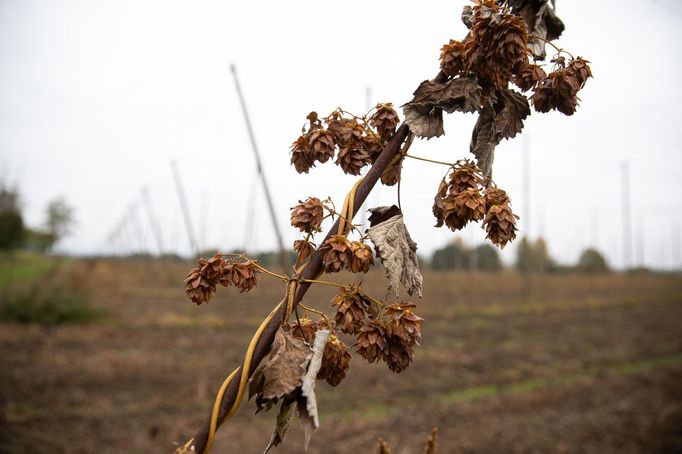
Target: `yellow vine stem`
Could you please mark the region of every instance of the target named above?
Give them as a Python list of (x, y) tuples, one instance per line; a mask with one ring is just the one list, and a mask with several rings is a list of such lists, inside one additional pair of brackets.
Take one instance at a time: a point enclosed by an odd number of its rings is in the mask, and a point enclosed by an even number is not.
[[(246, 390), (246, 386), (248, 382), (251, 362), (256, 345), (266, 327), (275, 314), (279, 311), (286, 299), (283, 299), (270, 313), (263, 321), (254, 335), (250, 343), (245, 356), (241, 378), (236, 398), (228, 413), (222, 422), (228, 420), (236, 411), (240, 405)], [(220, 411), (220, 405), (228, 386), (241, 367), (238, 367), (228, 376), (221, 386), (217, 394), (214, 402), (208, 436), (205, 448), (201, 454), (209, 454), (219, 424), (218, 420)], [(183, 453), (190, 449), (194, 439), (192, 438), (185, 444), (180, 452)], [(289, 308), (287, 306), (287, 312), (286, 319), (290, 317)]]
[[(340, 217), (339, 224), (338, 235), (345, 235), (352, 229), (352, 224), (350, 220), (353, 216), (355, 195), (359, 186), (365, 178), (361, 177), (354, 185), (350, 191), (346, 196)], [(351, 227), (347, 228), (346, 223), (351, 224)]]

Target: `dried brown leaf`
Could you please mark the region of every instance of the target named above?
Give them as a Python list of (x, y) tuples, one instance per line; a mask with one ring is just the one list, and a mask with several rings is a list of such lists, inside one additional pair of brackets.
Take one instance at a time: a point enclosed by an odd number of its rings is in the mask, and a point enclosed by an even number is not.
[(319, 420), (315, 392), (314, 393), (315, 382), (322, 363), (322, 359), (325, 347), (329, 338), (330, 331), (326, 329), (321, 329), (315, 332), (315, 339), (313, 345), (313, 353), (306, 373), (303, 379), (301, 390), (301, 395), (298, 400), (298, 409), (304, 431), (305, 440), (304, 443), (304, 450), (307, 450), (311, 438), (313, 434), (319, 426)]
[(497, 113), (495, 117), (495, 126), (503, 138), (507, 139), (515, 137), (523, 128), (523, 121), (530, 113), (530, 108), (528, 100), (525, 96), (511, 89), (507, 89), (496, 93), (499, 97), (496, 107)]
[(459, 77), (443, 83), (431, 80), (423, 81), (414, 93), (414, 99), (402, 106), (405, 120), (413, 133), (420, 137), (425, 138), (437, 137), (444, 134), (442, 112), (451, 113), (457, 111), (467, 113), (477, 111), (480, 107), (481, 88), (475, 78), (469, 77)]
[(304, 375), (312, 354), (310, 347), (302, 340), (294, 337), (291, 333), (280, 328), (277, 332), (268, 358), (259, 365), (252, 375), (249, 385), (249, 399), (256, 394), (256, 402), (259, 411), (264, 408), (268, 409), (281, 398), (291, 393), (302, 384)]
[[(368, 230), (368, 236), (374, 244), (377, 255), (381, 260), (386, 270), (386, 274), (389, 281), (388, 292), (399, 297), (399, 283), (403, 284), (410, 295), (417, 294), (420, 298), (422, 294), (422, 276), (420, 272), (416, 253), (417, 245), (411, 238), (403, 221), (403, 217), (401, 213), (379, 223), (371, 222), (371, 226)], [(380, 207), (369, 210), (374, 214), (379, 215), (394, 208), (391, 207)]]
[(295, 399), (287, 398), (282, 402), (279, 412), (277, 416), (275, 429), (267, 446), (265, 449), (263, 454), (267, 454), (272, 448), (277, 446), (282, 443), (286, 432), (288, 429), (296, 413), (297, 403)]
[(499, 130), (497, 128), (495, 120), (495, 109), (488, 103), (481, 112), (473, 130), (470, 148), (470, 152), (476, 156), (478, 168), (480, 168), (484, 178), (491, 178), (495, 147), (499, 144), (501, 137)]

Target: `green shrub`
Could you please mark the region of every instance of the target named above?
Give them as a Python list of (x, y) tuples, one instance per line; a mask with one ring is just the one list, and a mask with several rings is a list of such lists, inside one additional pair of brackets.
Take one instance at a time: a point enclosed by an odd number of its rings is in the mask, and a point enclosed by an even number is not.
[(88, 301), (88, 295), (83, 289), (73, 288), (57, 284), (46, 284), (42, 282), (34, 282), (28, 285), (5, 288), (0, 294), (0, 320), (24, 323), (36, 323), (50, 325), (73, 323), (86, 323), (99, 318), (103, 315), (102, 311), (92, 308)]

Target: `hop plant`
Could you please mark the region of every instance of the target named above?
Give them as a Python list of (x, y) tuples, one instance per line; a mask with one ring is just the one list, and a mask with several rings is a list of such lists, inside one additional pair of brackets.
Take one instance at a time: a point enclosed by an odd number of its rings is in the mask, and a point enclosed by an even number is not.
[(298, 255), (300, 262), (306, 259), (316, 252), (315, 244), (309, 241), (303, 240), (295, 240), (293, 246), (294, 250)]
[(513, 68), (528, 58), (528, 36), (526, 23), (521, 17), (501, 11), (493, 0), (482, 0), (473, 7), (471, 37), (464, 43), (465, 53), (466, 69), (477, 75), (481, 86), (490, 89), (505, 89), (512, 76)]
[(352, 258), (348, 267), (349, 271), (356, 273), (367, 273), (374, 262), (373, 254), (371, 248), (363, 242), (353, 241), (351, 245)]
[(441, 68), (447, 75), (455, 77), (464, 71), (466, 63), (465, 60), (465, 48), (462, 42), (455, 40), (450, 40), (448, 44), (446, 44), (441, 48), (440, 61)]
[(311, 167), (314, 167), (315, 163), (315, 157), (310, 148), (308, 135), (301, 135), (291, 146), (291, 164), (294, 165), (295, 169), (298, 173), (308, 173)]
[(390, 335), (398, 338), (407, 345), (416, 345), (421, 338), (422, 334), (421, 330), (423, 319), (414, 313), (415, 304), (404, 302), (403, 303), (393, 304), (389, 306), (385, 309), (385, 314), (389, 316), (389, 320), (386, 326), (387, 331)]
[(324, 216), (324, 208), (322, 203), (318, 198), (310, 197), (303, 201), (299, 200), (299, 204), (291, 208), (291, 225), (306, 233), (311, 233), (320, 231), (320, 227)]
[(336, 327), (347, 334), (354, 335), (360, 328), (362, 322), (365, 318), (365, 307), (364, 298), (357, 288), (351, 286), (350, 288), (342, 288), (339, 293), (332, 301), (332, 306), (336, 308), (335, 321)]
[(505, 191), (495, 188), (488, 188), (485, 193), (485, 198), (488, 208), (483, 225), (487, 233), (487, 238), (497, 246), (502, 248), (509, 242), (516, 238), (516, 221), (518, 217), (514, 215), (509, 205), (511, 201)]
[(321, 256), (323, 265), (324, 272), (329, 273), (336, 273), (348, 267), (352, 259), (352, 252), (350, 243), (346, 237), (342, 235), (334, 235), (328, 239), (320, 246), (318, 250)]
[(543, 81), (548, 77), (541, 65), (529, 64), (524, 66), (523, 69), (518, 75), (514, 77), (514, 83), (524, 92), (534, 89)]
[(233, 286), (240, 289), (240, 293), (248, 292), (257, 285), (257, 275), (260, 271), (255, 261), (251, 260), (245, 260), (241, 261), (225, 261), (223, 267), (223, 274), (220, 280), (220, 284), (225, 287)]
[(399, 116), (393, 107), (393, 103), (380, 103), (375, 107), (375, 111), (370, 118), (370, 124), (375, 127), (382, 140), (389, 140), (392, 135), (394, 134), (399, 122)]
[(317, 375), (317, 379), (321, 380), (325, 380), (332, 386), (337, 386), (345, 377), (350, 365), (351, 355), (346, 344), (342, 340), (332, 333), (324, 349), (321, 367)]
[(215, 294), (217, 281), (209, 279), (205, 272), (201, 270), (205, 267), (201, 264), (204, 259), (199, 259), (199, 267), (192, 269), (185, 280), (185, 292), (192, 302), (198, 305), (209, 302)]
[(370, 363), (376, 362), (384, 358), (388, 348), (387, 332), (385, 322), (380, 320), (371, 321), (363, 321), (360, 326), (355, 345), (357, 352)]

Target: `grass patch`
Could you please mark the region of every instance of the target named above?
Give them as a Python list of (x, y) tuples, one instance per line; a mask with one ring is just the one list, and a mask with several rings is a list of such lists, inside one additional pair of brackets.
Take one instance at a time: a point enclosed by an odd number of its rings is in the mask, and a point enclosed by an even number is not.
[(496, 396), (501, 392), (497, 385), (488, 385), (484, 386), (473, 387), (447, 394), (442, 400), (446, 403), (454, 403), (468, 401), (483, 398)]
[(37, 279), (47, 274), (56, 267), (58, 259), (51, 257), (43, 256), (22, 251), (17, 251), (11, 254), (5, 253), (0, 255), (0, 289), (4, 289), (12, 285)]
[(91, 307), (85, 292), (58, 286), (52, 286), (45, 288), (34, 283), (29, 286), (20, 289), (14, 288), (9, 290), (5, 289), (0, 296), (0, 320), (22, 323), (35, 323), (49, 325), (72, 323), (86, 323), (101, 317), (104, 313)]

